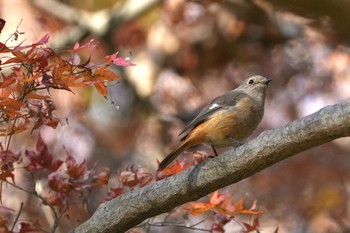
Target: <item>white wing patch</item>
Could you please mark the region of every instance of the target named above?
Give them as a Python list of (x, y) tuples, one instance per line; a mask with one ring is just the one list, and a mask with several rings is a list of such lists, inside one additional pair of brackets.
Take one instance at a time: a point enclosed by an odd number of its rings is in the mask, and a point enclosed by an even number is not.
[(216, 103), (213, 103), (209, 108), (210, 110), (220, 107), (220, 105)]

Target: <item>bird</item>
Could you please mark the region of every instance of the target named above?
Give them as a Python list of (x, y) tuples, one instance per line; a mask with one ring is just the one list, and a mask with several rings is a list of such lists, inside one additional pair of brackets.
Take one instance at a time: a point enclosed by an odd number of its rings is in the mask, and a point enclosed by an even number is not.
[(272, 80), (260, 75), (255, 75), (248, 78), (238, 87), (222, 95), (217, 97), (207, 104), (199, 113), (179, 134), (184, 136), (180, 139), (181, 143), (164, 158), (159, 164), (158, 171), (164, 170), (176, 157), (189, 148), (202, 143), (211, 145), (215, 156), (218, 156), (215, 148), (220, 147), (237, 146), (241, 145), (243, 140), (250, 136), (257, 127), (263, 118), (266, 92), (268, 84)]

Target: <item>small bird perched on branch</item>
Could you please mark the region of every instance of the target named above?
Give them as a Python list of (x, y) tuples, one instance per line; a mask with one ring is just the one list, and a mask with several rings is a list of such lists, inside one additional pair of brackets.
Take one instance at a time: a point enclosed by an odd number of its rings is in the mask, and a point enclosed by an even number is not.
[(237, 146), (243, 143), (240, 142), (251, 135), (261, 121), (264, 113), (264, 107), (266, 91), (268, 84), (271, 80), (262, 76), (256, 75), (247, 79), (238, 87), (216, 98), (204, 107), (195, 119), (187, 125), (179, 135), (185, 134), (181, 139), (182, 143), (173, 150), (159, 165), (158, 171), (162, 170), (167, 166), (179, 155), (188, 148), (198, 144), (205, 143), (211, 145), (216, 157), (217, 153), (215, 147)]

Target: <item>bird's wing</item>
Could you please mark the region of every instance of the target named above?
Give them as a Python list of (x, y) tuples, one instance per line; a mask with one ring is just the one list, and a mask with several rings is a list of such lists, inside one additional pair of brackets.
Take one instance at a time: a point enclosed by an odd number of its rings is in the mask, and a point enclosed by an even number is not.
[[(183, 130), (179, 135), (183, 134), (187, 131), (191, 131), (199, 125), (207, 120), (214, 112), (219, 111), (228, 107), (234, 107), (237, 105), (238, 101), (248, 96), (246, 94), (242, 92), (237, 92), (237, 89), (236, 92), (233, 96), (230, 92), (224, 95), (218, 97), (213, 100), (203, 108), (201, 112), (197, 115), (197, 117), (190, 122)], [(180, 140), (180, 141), (184, 140), (188, 135), (188, 133)]]

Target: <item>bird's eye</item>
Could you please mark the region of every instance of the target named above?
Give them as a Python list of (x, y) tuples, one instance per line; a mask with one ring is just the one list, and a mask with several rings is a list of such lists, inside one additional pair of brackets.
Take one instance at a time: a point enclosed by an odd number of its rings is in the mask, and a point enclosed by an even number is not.
[(254, 82), (253, 78), (252, 80), (251, 78), (249, 81), (248, 79), (248, 84), (253, 84)]

